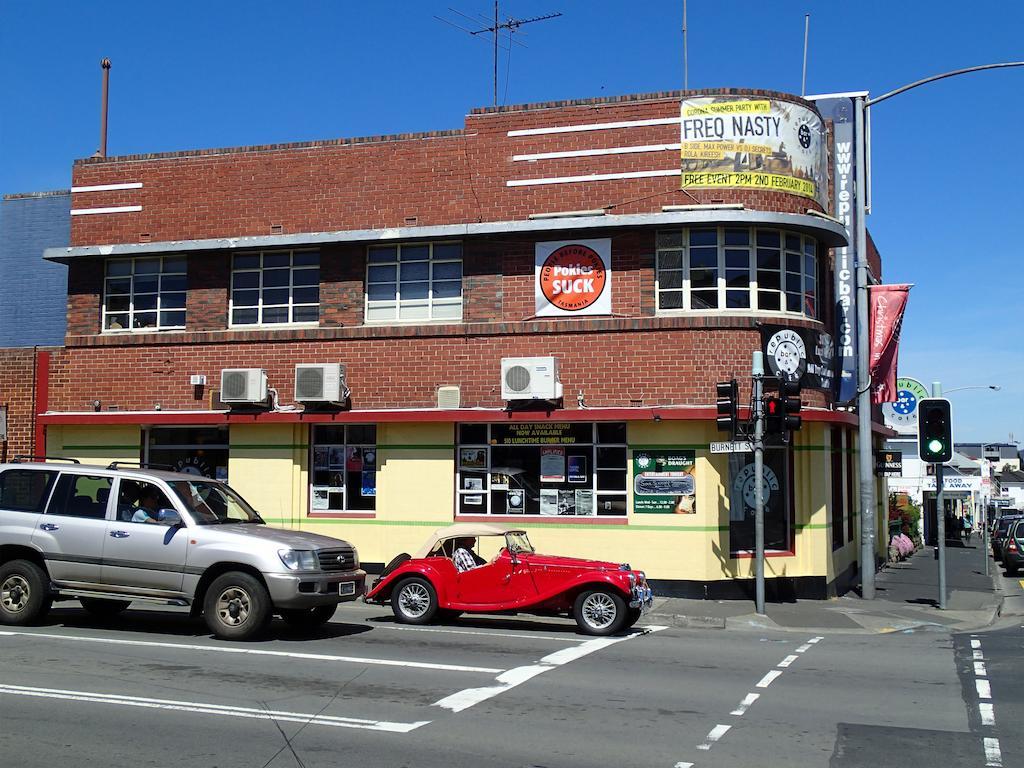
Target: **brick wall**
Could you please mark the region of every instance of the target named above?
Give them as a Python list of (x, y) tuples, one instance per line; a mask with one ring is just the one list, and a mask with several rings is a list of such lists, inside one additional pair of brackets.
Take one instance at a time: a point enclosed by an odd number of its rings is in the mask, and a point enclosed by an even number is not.
[(68, 191), (5, 196), (0, 202), (0, 347), (20, 347), (61, 343), (65, 332), (65, 300), (67, 285), (67, 274), (65, 266), (42, 260), (43, 250), (48, 247), (66, 246), (69, 242), (71, 197)]
[(28, 454), (32, 452), (34, 423), (33, 418), (33, 388), (35, 351), (31, 347), (22, 349), (0, 349), (0, 405), (8, 405), (7, 424), (8, 431), (7, 452), (8, 461), (16, 454)]
[[(668, 151), (547, 159), (535, 162), (513, 162), (513, 155), (630, 145), (678, 143), (678, 124), (530, 136), (508, 136), (508, 131), (542, 127), (678, 117), (679, 93), (573, 104), (537, 105), (469, 114), (462, 130), (421, 134), (113, 158), (92, 158), (76, 162), (72, 175), (76, 186), (140, 182), (143, 188), (89, 193), (75, 197), (75, 207), (142, 206), (139, 212), (73, 217), (72, 245), (125, 243), (310, 232), (526, 219), (530, 213), (600, 208), (616, 213), (659, 212), (663, 205), (738, 201), (762, 210), (797, 212), (819, 207), (811, 200), (778, 192), (746, 190), (679, 190), (676, 177), (621, 179), (582, 183), (508, 187), (509, 180), (680, 168), (678, 152)], [(774, 94), (803, 104), (799, 98)]]
[[(360, 327), (304, 331), (303, 338), (283, 339), (280, 335), (223, 343), (169, 343), (141, 346), (122, 339), (120, 345), (85, 346), (68, 348), (52, 358), (49, 409), (57, 411), (89, 410), (96, 398), (121, 410), (152, 410), (158, 402), (163, 410), (208, 409), (208, 392), (198, 400), (188, 378), (193, 374), (205, 374), (211, 387), (218, 387), (221, 368), (254, 367), (267, 369), (270, 385), (278, 390), (282, 405), (293, 402), (294, 364), (345, 362), (354, 409), (436, 407), (436, 386), (460, 384), (464, 407), (501, 407), (500, 358), (514, 356), (558, 356), (567, 407), (574, 407), (580, 388), (590, 407), (630, 406), (709, 405), (714, 401), (713, 382), (736, 376), (742, 380), (750, 367), (750, 353), (760, 342), (753, 318), (637, 318), (482, 324), (476, 326)], [(825, 405), (824, 395), (808, 392), (807, 404)]]

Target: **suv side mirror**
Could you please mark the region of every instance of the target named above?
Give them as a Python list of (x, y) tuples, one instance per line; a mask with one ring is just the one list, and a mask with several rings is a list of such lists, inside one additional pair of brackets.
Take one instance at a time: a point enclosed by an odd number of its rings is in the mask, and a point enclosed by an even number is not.
[(176, 526), (182, 523), (179, 513), (175, 509), (169, 508), (163, 508), (158, 511), (157, 520), (162, 523), (169, 526)]

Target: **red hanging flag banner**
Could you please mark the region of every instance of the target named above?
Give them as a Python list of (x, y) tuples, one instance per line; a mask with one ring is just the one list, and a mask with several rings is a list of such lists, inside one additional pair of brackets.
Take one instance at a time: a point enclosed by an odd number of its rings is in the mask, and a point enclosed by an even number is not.
[(896, 384), (898, 348), (901, 327), (911, 285), (875, 285), (869, 287), (869, 336), (870, 344), (869, 363), (871, 398), (873, 405), (898, 400)]

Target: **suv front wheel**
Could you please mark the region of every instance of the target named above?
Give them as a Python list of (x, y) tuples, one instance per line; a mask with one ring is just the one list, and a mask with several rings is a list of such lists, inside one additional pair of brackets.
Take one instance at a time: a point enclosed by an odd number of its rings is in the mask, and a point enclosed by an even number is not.
[(45, 571), (33, 562), (26, 560), (13, 560), (0, 567), (0, 623), (10, 625), (27, 625), (43, 617), (49, 610), (52, 604), (52, 599), (48, 592), (48, 577)]
[(253, 637), (264, 629), (272, 618), (270, 597), (264, 585), (254, 577), (244, 572), (228, 572), (218, 577), (209, 585), (204, 600), (204, 617), (210, 631), (218, 638), (232, 640), (244, 640)]

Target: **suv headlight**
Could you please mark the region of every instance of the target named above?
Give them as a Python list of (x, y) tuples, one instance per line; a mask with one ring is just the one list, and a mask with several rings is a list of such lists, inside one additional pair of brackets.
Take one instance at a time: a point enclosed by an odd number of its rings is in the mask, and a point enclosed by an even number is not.
[(319, 564), (314, 551), (283, 549), (277, 552), (283, 564), (290, 570), (316, 570)]

